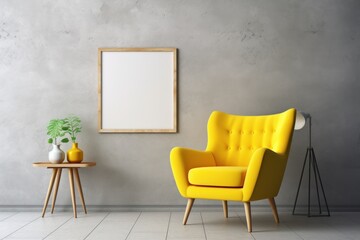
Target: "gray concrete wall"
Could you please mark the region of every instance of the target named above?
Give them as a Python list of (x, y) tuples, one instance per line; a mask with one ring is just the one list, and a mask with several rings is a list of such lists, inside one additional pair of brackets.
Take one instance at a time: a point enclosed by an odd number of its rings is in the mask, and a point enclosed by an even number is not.
[[(177, 192), (169, 165), (169, 153), (172, 147), (181, 146), (204, 149), (207, 141), (206, 128), (207, 119), (212, 110), (220, 110), (236, 114), (264, 114), (278, 112), (294, 107), (313, 114), (313, 142), (329, 204), (333, 207), (357, 208), (360, 204), (359, 184), (360, 180), (360, 94), (360, 13), (360, 2), (356, 0), (304, 0), (233, 0), (215, 1), (199, 0), (193, 1), (177, 0), (133, 1), (69, 0), (57, 1), (35, 0), (0, 0), (0, 161), (0, 205), (42, 205), (51, 171), (31, 167), (32, 162), (47, 160), (48, 147), (45, 127), (50, 119), (74, 113), (83, 119), (83, 131), (79, 138), (79, 146), (84, 150), (87, 161), (97, 161), (97, 167), (81, 171), (87, 205), (180, 205), (186, 203)], [(175, 47), (179, 49), (179, 76), (178, 80), (179, 130), (178, 134), (98, 134), (97, 129), (97, 53), (98, 47)], [(292, 206), (307, 145), (307, 130), (295, 132), (288, 166), (277, 202), (282, 206)], [(58, 204), (71, 204), (68, 192), (67, 176), (63, 175)], [(63, 149), (69, 149), (71, 144), (64, 144)], [(204, 203), (215, 204), (211, 200)]]

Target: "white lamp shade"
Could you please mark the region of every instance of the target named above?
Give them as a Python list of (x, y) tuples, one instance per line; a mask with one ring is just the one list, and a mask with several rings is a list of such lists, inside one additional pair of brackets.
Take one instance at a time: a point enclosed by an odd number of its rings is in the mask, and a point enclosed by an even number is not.
[(304, 127), (306, 123), (306, 119), (311, 117), (309, 113), (301, 112), (302, 111), (297, 111), (296, 118), (296, 120), (294, 128), (295, 130), (299, 130), (303, 128)]

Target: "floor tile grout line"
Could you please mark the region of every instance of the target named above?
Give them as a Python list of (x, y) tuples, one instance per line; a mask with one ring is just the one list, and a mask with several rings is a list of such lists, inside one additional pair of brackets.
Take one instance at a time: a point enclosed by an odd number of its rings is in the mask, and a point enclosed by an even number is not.
[(129, 232), (126, 237), (125, 240), (127, 240), (131, 232), (138, 221), (140, 217), (142, 214), (142, 212), (140, 212), (138, 216), (133, 225), (129, 231)]
[(3, 238), (1, 239), (4, 239), (8, 237), (21, 229), (35, 221), (41, 218), (39, 217), (37, 218), (36, 218), (33, 220), (24, 225), (13, 232), (9, 234)]
[[(284, 222), (282, 222), (276, 225), (282, 224), (282, 225), (287, 227), (289, 231), (293, 233), (297, 236), (302, 240), (306, 240), (304, 238), (295, 231), (287, 224)], [(246, 223), (247, 224), (239, 214), (238, 214), (245, 226)], [(255, 240), (256, 240), (256, 238), (253, 234), (253, 232), (250, 233)]]
[(289, 228), (289, 230), (291, 230), (294, 234), (300, 238), (300, 239), (305, 240), (302, 236), (292, 229), (288, 224), (284, 223), (281, 224), (283, 224)]
[(110, 213), (109, 211), (103, 218), (90, 232), (84, 239), (84, 240), (89, 237), (94, 230), (106, 219), (104, 218), (108, 218), (107, 217)]
[(0, 222), (2, 222), (9, 218), (10, 218), (20, 213), (18, 212), (16, 212), (11, 215), (2, 219), (1, 221), (0, 219)]
[(281, 222), (279, 223), (278, 224), (278, 225), (281, 224), (285, 226), (292, 232), (301, 239), (304, 240), (306, 240), (298, 233), (290, 226), (285, 222)]
[(170, 226), (170, 224), (172, 216), (172, 212), (170, 212), (170, 214), (168, 224), (166, 235), (165, 240), (167, 240)]
[(327, 222), (324, 222), (325, 225), (336, 230), (338, 232), (345, 236), (346, 238), (351, 240), (354, 238), (350, 238), (347, 234), (347, 233), (342, 230), (337, 228), (337, 225), (333, 226)]
[[(246, 230), (249, 230), (247, 228), (247, 224), (241, 216), (239, 212), (236, 212), (236, 215), (240, 218), (240, 222), (241, 221), (243, 225), (245, 225)], [(250, 232), (247, 233), (250, 234), (254, 240), (256, 240), (255, 236), (251, 233), (253, 232), (248, 233)]]
[[(310, 222), (307, 218), (299, 217), (299, 220), (290, 213), (287, 215), (281, 215), (279, 228), (275, 228), (275, 233), (280, 233), (281, 236), (302, 240), (310, 239), (308, 234), (314, 231), (322, 236), (322, 229), (327, 229), (334, 233), (335, 238), (342, 239), (353, 240), (358, 239), (357, 232), (358, 234), (357, 223), (360, 223), (360, 212), (352, 216), (346, 215), (341, 218), (329, 218), (329, 220), (319, 220), (325, 218), (314, 218)], [(23, 215), (24, 212), (10, 213), (16, 219), (11, 219), (7, 221), (13, 229), (8, 229), (12, 231), (8, 236), (0, 237), (0, 239), (7, 239), (18, 236), (26, 231), (31, 230), (33, 226), (42, 225), (43, 219), (34, 215)], [(236, 225), (243, 230), (242, 233), (246, 239), (257, 239), (262, 238), (267, 230), (270, 235), (274, 233), (273, 227), (267, 229), (267, 224), (274, 225), (273, 218), (269, 218), (269, 213), (264, 214), (267, 223), (255, 221), (255, 226), (258, 226), (252, 234), (247, 233), (245, 214), (241, 211), (234, 211), (234, 215), (240, 219), (236, 221)], [(56, 232), (60, 227), (62, 231), (64, 225), (74, 218), (70, 215), (63, 215), (60, 219), (51, 217), (45, 218), (46, 222), (53, 222), (48, 229), (50, 233), (42, 232), (40, 239), (49, 239), (58, 236)], [(162, 233), (161, 239), (173, 239), (172, 231), (176, 224), (173, 227), (173, 221), (177, 219), (177, 212), (168, 211), (161, 217)], [(134, 237), (133, 233), (137, 233), (137, 226), (143, 226), (143, 219), (153, 215), (143, 215), (147, 212), (138, 212), (132, 216), (128, 226), (126, 227), (126, 231), (122, 233), (124, 238), (131, 239)], [(97, 217), (95, 222), (90, 218), (93, 227), (87, 229), (81, 238), (91, 239), (101, 228), (111, 217), (112, 212), (104, 211), (101, 215)], [(202, 223), (203, 230), (199, 229), (200, 233), (204, 232), (205, 236), (202, 235), (201, 239), (210, 239), (213, 237), (212, 232), (212, 223), (208, 223), (210, 219), (207, 211), (201, 211), (200, 215)], [(167, 231), (165, 224), (167, 215), (168, 220)], [(324, 234), (331, 240), (333, 235)], [(345, 233), (349, 229), (353, 230), (353, 232)], [(39, 227), (44, 230), (47, 225)], [(351, 227), (347, 226), (352, 222)], [(259, 217), (256, 213), (254, 217)], [(314, 222), (315, 228), (312, 228)], [(20, 222), (15, 220), (20, 219)]]
[(56, 228), (51, 232), (43, 238), (43, 240), (47, 238), (53, 233), (63, 226), (65, 224), (70, 221), (73, 217), (71, 216), (70, 215), (69, 219), (68, 219), (61, 224), (61, 225)]
[(205, 237), (205, 240), (207, 240), (206, 229), (205, 228), (205, 224), (203, 219), (202, 212), (200, 212), (200, 215), (202, 222), (203, 229)]
[(333, 224), (331, 224), (328, 222), (323, 222), (324, 226), (331, 228), (345, 237), (346, 237), (347, 240), (353, 240), (353, 238), (349, 236), (348, 236), (347, 232), (338, 228), (336, 224), (333, 227)]

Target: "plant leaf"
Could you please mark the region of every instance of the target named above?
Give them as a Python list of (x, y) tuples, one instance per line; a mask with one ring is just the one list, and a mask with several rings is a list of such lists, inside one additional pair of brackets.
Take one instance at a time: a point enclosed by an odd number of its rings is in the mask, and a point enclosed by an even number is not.
[(64, 119), (64, 127), (67, 129), (64, 129), (65, 132), (69, 134), (73, 142), (75, 142), (76, 138), (76, 134), (81, 132), (81, 121), (79, 117), (72, 115), (70, 115)]
[(51, 119), (49, 123), (47, 129), (47, 134), (53, 138), (55, 138), (61, 136), (62, 133), (63, 135), (63, 131), (62, 128), (64, 124), (64, 121), (61, 119)]

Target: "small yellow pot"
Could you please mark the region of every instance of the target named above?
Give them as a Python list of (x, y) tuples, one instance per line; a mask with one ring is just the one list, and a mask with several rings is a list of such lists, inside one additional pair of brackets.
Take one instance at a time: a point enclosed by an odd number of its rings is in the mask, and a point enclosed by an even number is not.
[(78, 143), (72, 143), (72, 148), (67, 151), (67, 161), (70, 163), (78, 163), (82, 162), (83, 158), (83, 152), (82, 150), (78, 148)]

